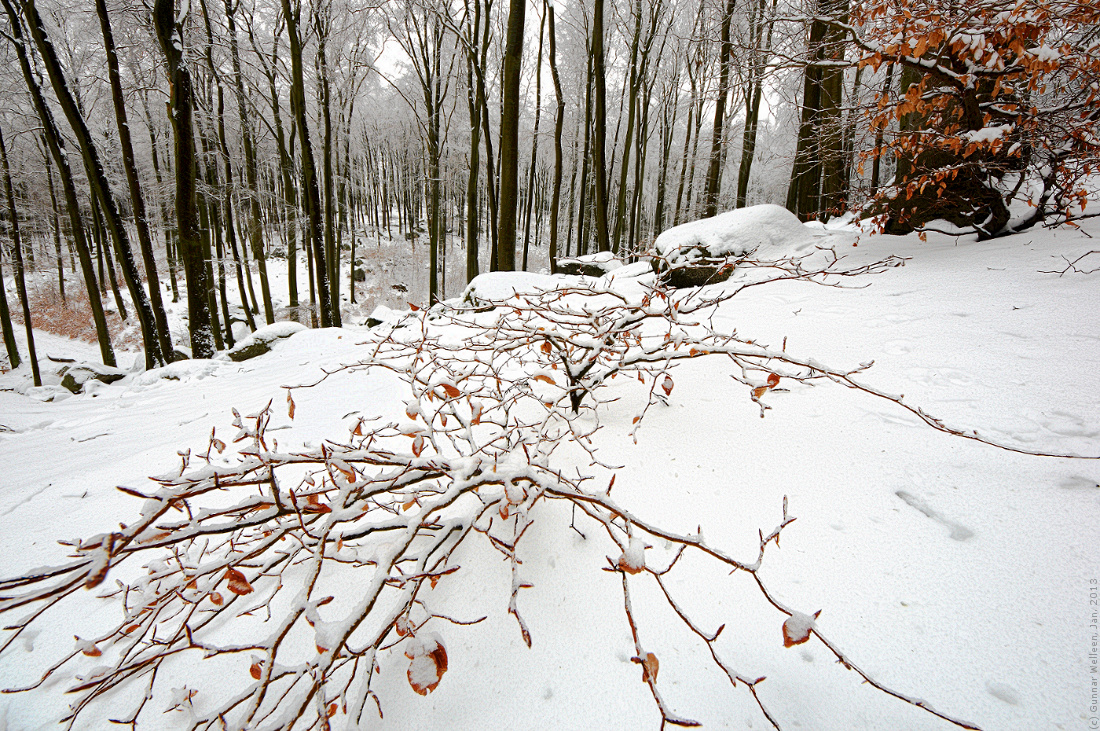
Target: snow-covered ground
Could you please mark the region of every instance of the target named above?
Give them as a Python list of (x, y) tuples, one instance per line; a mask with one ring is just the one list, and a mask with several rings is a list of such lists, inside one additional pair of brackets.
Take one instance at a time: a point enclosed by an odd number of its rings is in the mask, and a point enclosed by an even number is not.
[[(755, 561), (759, 539), (781, 520), (784, 495), (796, 520), (766, 555), (759, 577), (784, 604), (808, 615), (821, 610), (815, 626), (876, 681), (986, 730), (1096, 729), (1097, 590), (1100, 572), (1100, 461), (1022, 455), (937, 432), (891, 402), (821, 382), (768, 393), (765, 419), (722, 357), (706, 357), (679, 364), (669, 405), (650, 408), (634, 442), (629, 435), (644, 391), (621, 382), (596, 440), (601, 460), (620, 465), (613, 496), (635, 514), (683, 535), (700, 530), (710, 544), (746, 561)], [(981, 244), (972, 237), (861, 236), (845, 229), (817, 236), (854, 266), (896, 255), (906, 265), (846, 281), (843, 289), (792, 280), (750, 288), (722, 306), (713, 326), (844, 369), (875, 360), (862, 381), (923, 408), (952, 426), (1027, 450), (1100, 456), (1100, 273), (1042, 273), (1095, 248), (1100, 222), (1092, 220), (1081, 231), (1038, 229)], [(550, 505), (541, 513), (521, 545), (525, 579), (534, 585), (519, 596), (534, 642), (528, 650), (508, 610), (510, 569), (484, 541), (468, 544), (458, 571), (432, 591), (433, 610), (459, 619), (488, 618), (475, 626), (441, 625), (451, 666), (436, 690), (423, 698), (410, 688), (400, 647), (381, 659), (376, 689), (386, 716), (365, 715), (364, 728), (560, 729), (657, 728), (661, 720), (641, 676), (624, 610), (620, 574), (601, 571), (614, 551), (578, 518), (587, 538), (570, 529), (570, 511)], [(58, 541), (109, 531), (137, 514), (141, 502), (114, 489), (119, 485), (148, 490), (146, 477), (179, 468), (178, 450), (205, 449), (212, 429), (231, 436), (232, 407), (245, 414), (286, 398), (281, 386), (313, 382), (324, 372), (362, 358), (367, 330), (352, 324), (342, 330), (306, 330), (274, 343), (272, 352), (248, 361), (183, 362), (50, 404), (22, 395), (28, 367), (0, 376), (0, 570), (5, 578), (65, 559)], [(668, 575), (681, 606), (708, 632), (726, 625), (716, 649), (743, 677), (768, 677), (756, 689), (783, 729), (947, 729), (950, 724), (865, 684), (816, 639), (786, 649), (779, 614), (765, 602), (751, 578), (693, 558)], [(770, 728), (745, 686), (733, 688), (712, 662), (706, 646), (679, 623), (647, 574), (629, 578), (642, 644), (660, 659), (659, 687), (669, 708), (710, 728)], [(397, 416), (407, 395), (391, 376), (359, 371), (295, 392), (296, 418), (277, 408), (269, 431), (287, 451), (343, 437), (357, 416)], [(57, 607), (0, 658), (0, 687), (32, 683), (82, 629), (112, 620), (116, 605), (86, 593), (71, 608)], [(50, 728), (66, 711), (72, 678), (55, 678), (34, 692), (0, 696), (0, 729)], [(247, 680), (248, 659), (239, 668), (191, 666), (188, 686), (216, 694), (220, 683)], [(97, 348), (37, 332), (39, 354), (94, 361)], [(178, 728), (187, 719), (159, 696), (141, 718), (149, 728)], [(105, 718), (133, 705), (124, 691), (115, 707), (81, 718), (85, 728), (106, 728)]]

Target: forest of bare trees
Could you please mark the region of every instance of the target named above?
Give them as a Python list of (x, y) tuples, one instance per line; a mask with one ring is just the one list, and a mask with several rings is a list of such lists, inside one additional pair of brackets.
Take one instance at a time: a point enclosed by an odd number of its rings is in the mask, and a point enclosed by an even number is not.
[[(233, 319), (256, 325), (291, 318), (323, 327), (342, 324), (342, 303), (356, 302), (355, 247), (392, 239), (427, 248), (429, 304), (456, 295), (480, 271), (556, 268), (558, 260), (604, 250), (629, 258), (669, 226), (745, 205), (779, 202), (805, 220), (825, 220), (855, 210), (896, 234), (947, 224), (989, 237), (1077, 215), (1099, 154), (1100, 8), (1088, 0), (983, 0), (966, 4), (889, 0), (598, 0), (563, 3), (550, 0), (66, 0), (3, 0), (0, 53), (9, 72), (0, 82), (0, 148), (5, 186), (1, 266), (16, 275), (18, 302), (0, 298), (9, 363), (17, 364), (11, 319), (23, 319), (34, 360), (26, 272), (49, 273), (60, 296), (85, 293), (105, 365), (115, 361), (106, 308), (138, 323), (147, 368), (189, 353), (203, 358), (234, 344)], [(164, 300), (187, 301), (189, 340), (172, 342)], [(268, 267), (286, 270), (287, 292), (274, 291)], [(465, 276), (447, 278), (450, 259)]]

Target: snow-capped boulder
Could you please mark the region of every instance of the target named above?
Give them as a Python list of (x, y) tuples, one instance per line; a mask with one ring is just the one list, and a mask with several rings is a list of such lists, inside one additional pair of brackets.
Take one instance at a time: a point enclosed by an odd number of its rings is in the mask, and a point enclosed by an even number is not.
[(82, 363), (65, 368), (61, 372), (61, 385), (74, 394), (82, 392), (89, 381), (95, 381), (105, 384), (113, 383), (126, 377), (129, 373), (120, 369), (88, 362), (90, 363)]
[(733, 272), (736, 260), (764, 250), (767, 255), (787, 256), (811, 245), (815, 234), (783, 207), (768, 204), (739, 209), (671, 228), (659, 235), (655, 242), (657, 256), (652, 261), (654, 271), (663, 285), (673, 288), (693, 287), (725, 281)]
[(469, 283), (461, 298), (462, 303), (468, 306), (479, 307), (513, 298), (519, 295), (536, 295), (574, 284), (578, 281), (575, 277), (524, 272), (490, 272), (478, 276)]
[(298, 332), (306, 329), (304, 325), (291, 321), (282, 321), (260, 328), (230, 349), (227, 354), (230, 359), (236, 362), (241, 362), (269, 352), (273, 343), (280, 339), (287, 338)]
[(600, 277), (623, 266), (623, 262), (617, 258), (613, 253), (608, 251), (575, 257), (561, 258), (557, 260), (556, 268), (558, 273), (566, 275), (581, 275), (593, 277)]
[(771, 249), (780, 250), (772, 253), (792, 253), (813, 244), (815, 233), (800, 222), (797, 217), (781, 206), (766, 204), (726, 212), (710, 218), (694, 221), (668, 229), (657, 237), (655, 244), (658, 254), (672, 264), (690, 258), (742, 257), (754, 252)]

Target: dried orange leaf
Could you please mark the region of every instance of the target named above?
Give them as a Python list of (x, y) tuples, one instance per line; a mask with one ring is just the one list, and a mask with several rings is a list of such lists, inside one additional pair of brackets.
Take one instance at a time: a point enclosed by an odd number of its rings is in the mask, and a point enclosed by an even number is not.
[(444, 391), (449, 397), (454, 398), (458, 398), (461, 394), (460, 390), (455, 386), (451, 384), (445, 383), (440, 385)]
[(425, 639), (413, 638), (405, 655), (411, 659), (407, 674), (410, 685), (417, 694), (426, 695), (437, 687), (448, 666), (448, 659), (444, 646), (435, 638)]
[(253, 679), (258, 680), (262, 677), (262, 666), (257, 661), (250, 666), (250, 674)]
[(659, 663), (657, 657), (652, 653), (648, 651), (642, 664), (643, 672), (643, 682), (651, 681), (656, 682), (659, 668)]
[(789, 647), (807, 642), (814, 627), (814, 622), (820, 611), (811, 616), (796, 611), (785, 620), (783, 626), (784, 646)]
[(414, 456), (419, 457), (424, 449), (424, 439), (422, 435), (417, 435), (414, 439), (412, 446), (412, 449)]
[(407, 511), (411, 509), (414, 505), (418, 504), (417, 503), (415, 498), (403, 504), (403, 510)]
[(85, 656), (92, 657), (98, 657), (102, 655), (102, 651), (98, 647), (93, 644), (89, 643), (89, 646), (86, 646), (82, 651)]
[(542, 342), (541, 348), (542, 352), (547, 354), (551, 353), (552, 349), (551, 343), (547, 340)]
[(544, 382), (552, 385), (556, 385), (555, 381), (550, 377), (544, 374), (539, 374), (534, 376), (534, 380)]
[(336, 702), (332, 702), (329, 706), (327, 710), (327, 717), (329, 718), (333, 717), (336, 713), (338, 708), (338, 704)]
[(295, 404), (290, 391), (288, 389), (287, 393), (288, 413), (289, 418), (293, 421), (295, 414)]
[(773, 388), (779, 384), (780, 380), (780, 375), (772, 373), (768, 377), (767, 382), (768, 388)]
[(753, 393), (753, 398), (757, 399), (764, 395), (769, 389), (765, 386), (761, 386), (754, 389), (752, 393)]
[(222, 595), (218, 592), (214, 592), (209, 595), (210, 601), (216, 606), (220, 606), (224, 604), (224, 599)]
[(247, 580), (243, 573), (230, 567), (226, 572), (227, 586), (230, 591), (238, 595), (246, 595), (252, 592), (253, 588)]
[(665, 374), (661, 384), (662, 389), (666, 395), (666, 396), (670, 395), (674, 387), (674, 382), (670, 375)]

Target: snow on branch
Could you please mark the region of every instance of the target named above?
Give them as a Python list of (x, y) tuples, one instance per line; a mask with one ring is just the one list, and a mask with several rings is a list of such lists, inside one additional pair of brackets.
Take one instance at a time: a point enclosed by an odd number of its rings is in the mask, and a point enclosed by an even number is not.
[[(648, 383), (648, 404), (634, 420), (635, 431), (650, 406), (668, 403), (676, 386), (670, 372), (677, 360), (720, 354), (734, 363), (735, 379), (765, 411), (764, 398), (787, 382), (830, 381), (897, 403), (941, 431), (982, 441), (854, 379), (870, 365), (843, 371), (713, 329), (714, 309), (747, 286), (791, 277), (836, 286), (833, 277), (853, 276), (834, 264), (816, 270), (790, 260), (757, 264), (756, 274), (710, 292), (642, 287), (632, 294), (593, 286), (538, 292), (460, 309), (435, 308), (373, 332), (362, 360), (338, 371), (389, 370), (408, 388), (405, 412), (392, 421), (352, 420), (346, 433), (307, 450), (284, 450), (268, 432), (274, 403), (246, 416), (234, 411), (235, 436), (228, 443), (212, 432), (204, 448), (181, 453), (180, 469), (156, 478), (152, 491), (121, 488), (143, 502), (139, 514), (115, 532), (69, 543), (69, 561), (0, 582), (0, 613), (31, 610), (6, 626), (0, 652), (7, 652), (31, 625), (84, 588), (97, 590), (120, 612), (108, 629), (76, 640), (34, 683), (5, 692), (32, 692), (56, 678), (76, 697), (66, 720), (70, 726), (93, 705), (110, 708), (116, 722), (136, 728), (159, 719), (166, 693), (192, 729), (249, 728), (326, 728), (337, 714), (356, 727), (387, 706), (375, 689), (381, 663), (404, 662), (409, 685), (421, 696), (433, 692), (449, 670), (446, 637), (501, 610), (514, 617), (525, 645), (536, 641), (523, 615), (522, 590), (532, 586), (522, 573), (524, 538), (545, 504), (565, 504), (596, 530), (585, 537), (608, 547), (607, 570), (621, 576), (625, 614), (644, 681), (664, 725), (698, 725), (675, 709), (674, 688), (659, 683), (659, 657), (643, 642), (646, 631), (632, 605), (632, 587), (653, 580), (680, 623), (704, 643), (710, 659), (735, 688), (742, 683), (773, 728), (782, 723), (757, 692), (764, 678), (738, 672), (716, 642), (725, 625), (709, 631), (693, 617), (665, 580), (685, 555), (694, 554), (732, 572), (731, 581), (750, 580), (776, 615), (776, 640), (794, 646), (816, 637), (840, 662), (874, 687), (963, 729), (977, 728), (872, 679), (819, 630), (814, 616), (786, 607), (766, 588), (759, 573), (766, 553), (794, 521), (785, 498), (776, 528), (760, 534), (757, 555), (737, 558), (702, 537), (673, 531), (611, 498), (616, 467), (602, 462), (592, 436), (601, 429), (600, 416), (615, 408), (611, 385), (619, 376)], [(463, 582), (462, 546), (483, 540), (510, 562), (511, 586), (507, 607), (485, 607), (486, 616), (450, 617), (432, 595), (439, 582)], [(225, 671), (216, 697), (199, 697), (173, 663), (186, 659), (220, 660)], [(286, 410), (293, 420), (297, 400), (308, 399), (313, 384), (286, 387)], [(589, 462), (578, 468), (555, 455), (578, 446)], [(646, 553), (652, 540), (670, 546), (671, 558), (661, 561)], [(123, 686), (140, 689), (128, 707), (119, 705)]]

